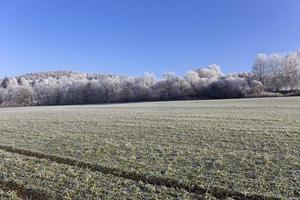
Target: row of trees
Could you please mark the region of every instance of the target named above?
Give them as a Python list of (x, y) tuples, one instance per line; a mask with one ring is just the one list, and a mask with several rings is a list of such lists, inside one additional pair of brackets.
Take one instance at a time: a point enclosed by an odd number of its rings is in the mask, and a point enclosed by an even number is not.
[(243, 74), (230, 74), (224, 75), (216, 64), (208, 67), (187, 72), (184, 77), (180, 77), (171, 72), (165, 73), (161, 80), (157, 80), (153, 74), (147, 73), (139, 77), (127, 77), (115, 75), (97, 75), (81, 73), (61, 72), (36, 74), (32, 74), (20, 77), (6, 78), (1, 82), (0, 95), (0, 103), (4, 106), (31, 105), (54, 105), (77, 104), (86, 104), (116, 102), (128, 102), (143, 101), (166, 100), (192, 99), (213, 98), (231, 98), (242, 97), (259, 91), (262, 84), (252, 79), (249, 73)]
[(223, 74), (218, 65), (212, 65), (187, 72), (185, 76), (180, 77), (171, 72), (165, 73), (162, 79), (156, 79), (155, 74), (146, 73), (142, 76), (138, 77), (129, 77), (114, 75), (91, 74), (68, 72), (53, 72), (29, 74), (19, 77), (5, 78), (0, 81), (1, 85), (0, 90), (0, 105), (5, 106), (48, 105), (87, 104), (118, 102), (129, 102), (144, 101), (165, 100), (198, 99), (233, 98), (252, 96), (260, 96), (263, 89), (271, 91), (290, 90), (295, 90), (297, 86), (299, 78), (299, 68), (300, 52), (294, 52), (284, 56), (280, 54), (272, 54), (268, 56), (263, 54), (259, 54), (256, 59), (253, 68), (253, 73)]
[(253, 67), (253, 71), (256, 79), (264, 84), (264, 89), (273, 92), (277, 92), (285, 90), (285, 92), (297, 90), (299, 82), (300, 60), (300, 50), (288, 53), (287, 55), (276, 53), (268, 55), (263, 54), (259, 54), (256, 59)]

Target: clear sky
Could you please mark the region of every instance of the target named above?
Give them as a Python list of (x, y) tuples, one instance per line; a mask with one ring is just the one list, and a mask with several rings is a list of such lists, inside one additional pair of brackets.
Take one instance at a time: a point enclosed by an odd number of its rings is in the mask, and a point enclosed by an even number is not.
[(177, 74), (182, 75), (189, 70), (215, 63), (220, 65), (224, 72), (250, 71), (255, 56), (259, 53), (286, 52), (300, 48), (300, 0), (0, 0), (0, 77), (40, 71), (67, 70), (86, 72), (113, 73), (133, 76), (142, 74), (146, 72), (153, 72), (159, 76), (166, 71), (173, 71)]

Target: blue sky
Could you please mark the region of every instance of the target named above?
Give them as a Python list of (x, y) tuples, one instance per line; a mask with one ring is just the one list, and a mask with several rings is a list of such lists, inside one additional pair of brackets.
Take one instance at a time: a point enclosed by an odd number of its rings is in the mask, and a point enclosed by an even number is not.
[(173, 71), (177, 74), (182, 75), (188, 70), (214, 63), (220, 65), (224, 72), (230, 72), (249, 71), (257, 53), (286, 52), (300, 48), (300, 0), (294, 0), (0, 0), (0, 77), (16, 75), (31, 72), (62, 70), (69, 70), (87, 72), (114, 73), (133, 76), (142, 74), (146, 72), (153, 72), (159, 76), (166, 71)]

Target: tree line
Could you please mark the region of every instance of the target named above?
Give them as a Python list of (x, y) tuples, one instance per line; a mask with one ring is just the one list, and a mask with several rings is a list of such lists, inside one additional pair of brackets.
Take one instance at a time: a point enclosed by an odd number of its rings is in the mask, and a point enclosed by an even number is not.
[(223, 74), (218, 65), (213, 64), (206, 67), (193, 70), (188, 72), (182, 77), (178, 76), (171, 72), (165, 73), (162, 79), (157, 79), (153, 73), (146, 73), (142, 76), (135, 77), (131, 77), (115, 75), (95, 74), (68, 72), (63, 71), (59, 72), (54, 72), (34, 73), (16, 77), (6, 78), (0, 81), (1, 85), (0, 90), (0, 105), (5, 106), (51, 105), (93, 104), (102, 103), (150, 101), (165, 100), (211, 99), (228, 98), (237, 98), (255, 96), (261, 96), (265, 92), (289, 92), (297, 90), (299, 85), (300, 51), (288, 53), (287, 55), (279, 54), (270, 54), (272, 55), (259, 54), (255, 60), (252, 72), (227, 74)]
[(285, 90), (285, 92), (297, 90), (299, 85), (300, 57), (300, 50), (288, 53), (286, 55), (278, 53), (274, 53), (269, 55), (261, 54), (257, 55), (256, 59), (253, 66), (253, 71), (255, 78), (263, 84), (265, 90), (275, 92), (277, 92)]

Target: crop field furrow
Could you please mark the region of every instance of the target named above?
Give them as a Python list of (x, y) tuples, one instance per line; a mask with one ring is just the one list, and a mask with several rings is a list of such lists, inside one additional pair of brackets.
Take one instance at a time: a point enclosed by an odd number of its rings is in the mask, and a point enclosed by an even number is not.
[[(3, 194), (3, 198), (14, 199), (34, 200), (47, 200), (52, 199), (55, 197), (44, 190), (33, 188), (27, 187), (21, 184), (11, 180), (7, 181), (4, 181), (0, 179), (0, 190), (2, 187)], [(1, 194), (0, 192), (0, 199), (2, 199)]]
[[(115, 176), (132, 180), (139, 182), (141, 181), (145, 183), (154, 185), (159, 186), (163, 186), (171, 188), (175, 188), (183, 190), (200, 195), (204, 195), (208, 193), (217, 198), (233, 198), (237, 200), (263, 200), (261, 199), (270, 200), (276, 200), (280, 198), (263, 196), (263, 195), (248, 194), (244, 194), (237, 191), (231, 191), (220, 187), (220, 188), (214, 186), (208, 187), (201, 186), (193, 184), (184, 183), (178, 180), (152, 176), (142, 174), (138, 174), (134, 172), (122, 171), (116, 168), (110, 168), (99, 165), (84, 162), (68, 158), (51, 155), (44, 154), (23, 149), (19, 149), (12, 147), (0, 145), (0, 149), (11, 153), (15, 153), (40, 159), (45, 159), (59, 163), (91, 170), (92, 171), (97, 171), (106, 174), (110, 174)], [(17, 187), (16, 185), (12, 187)]]
[(296, 97), (284, 98), (247, 99), (201, 101), (156, 102), (127, 104), (119, 104), (84, 106), (65, 106), (9, 108), (0, 109), (0, 144), (45, 155), (52, 155), (94, 165), (100, 165), (109, 169), (117, 169), (126, 173), (128, 172), (149, 177), (161, 177), (167, 180), (175, 180), (180, 182), (203, 187), (211, 186), (229, 191), (238, 191), (243, 194), (288, 198), (298, 198), (300, 194), (299, 180), (300, 162), (300, 98)]
[(22, 200), (27, 199), (25, 200), (29, 199), (27, 197), (23, 198), (20, 196), (22, 196), (19, 191), (21, 190), (14, 190), (17, 188), (12, 188), (10, 185), (12, 184), (5, 183), (0, 181), (0, 199), (3, 200)]
[(189, 193), (187, 191), (176, 188), (169, 188), (162, 186), (151, 185), (142, 182), (138, 182), (106, 174), (91, 171), (90, 168), (63, 164), (49, 161), (45, 159), (39, 159), (33, 158), (19, 154), (10, 153), (0, 150), (0, 155), (1, 159), (0, 166), (0, 183), (10, 190), (15, 191), (18, 196), (23, 199), (49, 199), (53, 200), (68, 199), (204, 199), (208, 194), (204, 196)]

